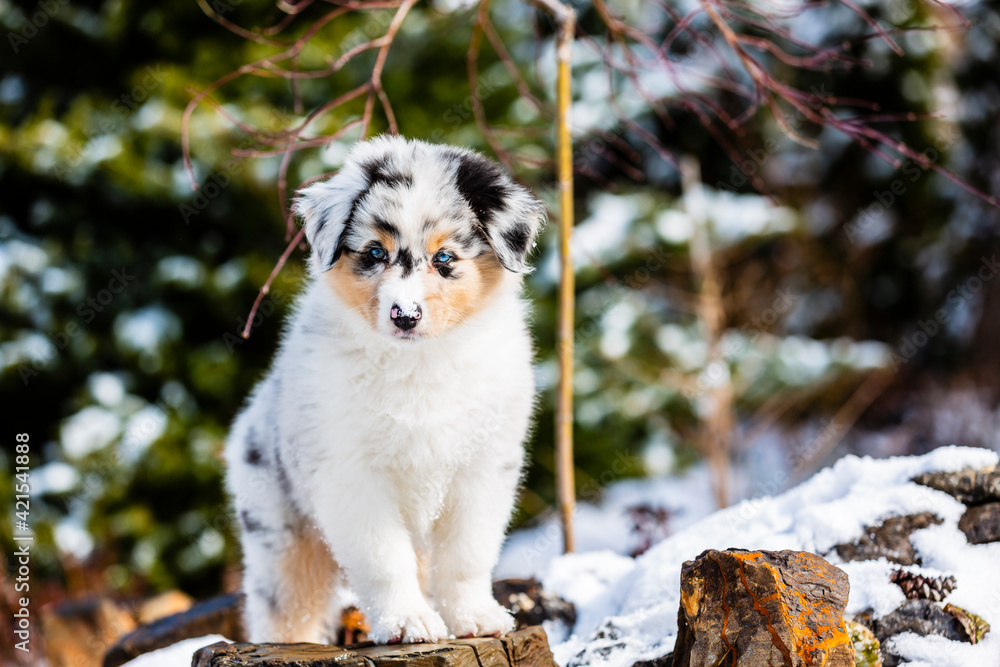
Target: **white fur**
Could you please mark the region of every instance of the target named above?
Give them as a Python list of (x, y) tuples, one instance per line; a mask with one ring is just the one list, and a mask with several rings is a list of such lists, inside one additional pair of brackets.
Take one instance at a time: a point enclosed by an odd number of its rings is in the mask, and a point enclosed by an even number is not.
[[(491, 596), (491, 576), (515, 499), (523, 461), (523, 445), (533, 407), (532, 349), (521, 292), (522, 275), (505, 270), (488, 304), (463, 323), (438, 338), (397, 340), (387, 314), (377, 331), (339, 299), (324, 279), (312, 281), (301, 298), (274, 365), (234, 424), (226, 447), (227, 481), (243, 526), (247, 630), (251, 641), (324, 641), (337, 623), (345, 582), (356, 595), (376, 641), (433, 641), (448, 636), (489, 635), (511, 630), (512, 618)], [(312, 186), (303, 207), (313, 248), (312, 274), (319, 279), (325, 268), (325, 253), (335, 246), (352, 198), (366, 185), (358, 161), (380, 147), (363, 143), (336, 179)], [(425, 165), (417, 164), (441, 184), (438, 190), (417, 189), (400, 213), (441, 205), (441, 197), (460, 207), (447, 183), (447, 169), (432, 159)], [(396, 302), (409, 314), (422, 298), (417, 281), (387, 280), (379, 302)], [(382, 139), (380, 149), (400, 152), (414, 143)], [(309, 214), (329, 219), (318, 235)], [(425, 586), (421, 587), (421, 559), (425, 559)]]

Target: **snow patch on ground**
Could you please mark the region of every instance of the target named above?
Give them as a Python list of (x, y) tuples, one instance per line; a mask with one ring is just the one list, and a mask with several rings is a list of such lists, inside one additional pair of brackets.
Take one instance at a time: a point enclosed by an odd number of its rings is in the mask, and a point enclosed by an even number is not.
[[(715, 509), (710, 490), (710, 478), (707, 469), (700, 466), (681, 477), (613, 480), (618, 477), (615, 462), (607, 471), (610, 478), (595, 480), (605, 486), (599, 505), (586, 501), (597, 496), (597, 489), (583, 486), (574, 516), (574, 528), (578, 552), (606, 551), (624, 556), (632, 553), (639, 543), (628, 514), (628, 508), (643, 504), (669, 511), (668, 526), (671, 531), (681, 530), (710, 514)], [(515, 532), (509, 535), (494, 574), (494, 579), (540, 577), (549, 570), (550, 562), (560, 554), (562, 549), (561, 530), (556, 516), (551, 516), (536, 527)]]
[(220, 635), (214, 634), (201, 637), (184, 640), (167, 647), (141, 655), (123, 665), (123, 667), (176, 667), (190, 665), (193, 654), (198, 650), (206, 646), (222, 641), (233, 643), (232, 641)]
[[(684, 526), (672, 524), (676, 532), (636, 559), (629, 558), (629, 525), (621, 508), (642, 498), (651, 503), (658, 492), (669, 507), (684, 495), (685, 481), (645, 480), (612, 485), (601, 508), (587, 504), (576, 514), (583, 553), (553, 557), (560, 540), (546, 525), (511, 536), (501, 562), (506, 574), (529, 575), (540, 571), (544, 587), (577, 605), (578, 621), (564, 641), (553, 640), (553, 651), (559, 665), (599, 665), (603, 667), (630, 667), (636, 662), (669, 654), (676, 640), (681, 565), (709, 548), (790, 549), (817, 552), (847, 572), (852, 583), (848, 614), (870, 607), (881, 617), (905, 601), (901, 590), (888, 579), (896, 565), (885, 561), (841, 563), (832, 548), (838, 543), (855, 541), (866, 527), (889, 517), (927, 511), (937, 514), (945, 523), (913, 533), (912, 541), (923, 557), (924, 566), (909, 570), (956, 576), (957, 588), (946, 600), (981, 616), (996, 629), (976, 646), (931, 637), (899, 636), (892, 642), (912, 665), (1000, 665), (1000, 543), (970, 546), (956, 525), (965, 507), (946, 494), (909, 482), (912, 477), (927, 471), (955, 471), (965, 467), (984, 467), (998, 462), (997, 452), (952, 446), (941, 448), (919, 457), (902, 457), (879, 460), (849, 456), (782, 495), (748, 500)], [(688, 518), (703, 508), (704, 502), (688, 509)], [(685, 495), (705, 499), (704, 488)], [(707, 484), (707, 478), (694, 476), (698, 483)], [(629, 491), (616, 491), (621, 484)]]

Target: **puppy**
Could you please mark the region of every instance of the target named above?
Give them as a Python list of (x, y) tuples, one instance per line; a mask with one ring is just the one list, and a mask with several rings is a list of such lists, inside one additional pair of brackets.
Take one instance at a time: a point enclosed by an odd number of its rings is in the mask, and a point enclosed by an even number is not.
[(515, 499), (535, 392), (526, 305), (520, 297), (527, 256), (543, 220), (543, 205), (488, 160), (468, 150), (382, 136), (354, 148), (336, 176), (301, 190), (295, 204), (311, 247), (309, 286), (301, 296), (274, 364), (234, 423), (226, 447), (227, 479), (242, 529), (246, 627), (253, 642), (319, 642), (333, 635), (343, 601), (344, 578), (366, 616), (375, 642), (432, 641), (447, 637), (498, 635), (512, 629), (512, 618), (491, 596), (491, 578)]

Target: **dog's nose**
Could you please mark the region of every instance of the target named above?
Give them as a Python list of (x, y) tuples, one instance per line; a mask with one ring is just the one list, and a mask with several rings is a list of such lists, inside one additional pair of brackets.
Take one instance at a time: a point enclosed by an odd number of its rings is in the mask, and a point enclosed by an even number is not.
[(402, 330), (409, 330), (415, 327), (420, 319), (422, 312), (419, 305), (413, 305), (408, 311), (401, 308), (398, 304), (394, 304), (391, 309), (390, 316), (396, 327)]

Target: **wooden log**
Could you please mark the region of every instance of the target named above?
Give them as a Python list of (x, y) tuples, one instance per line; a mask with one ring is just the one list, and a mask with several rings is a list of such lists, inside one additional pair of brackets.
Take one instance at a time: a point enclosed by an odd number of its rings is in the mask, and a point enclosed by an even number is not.
[(217, 643), (204, 648), (195, 653), (192, 659), (192, 667), (557, 667), (550, 650), (546, 634), (539, 625), (512, 632), (500, 638), (475, 638), (448, 640), (437, 643), (394, 645), (375, 645), (368, 643), (345, 647), (306, 643), (286, 644)]
[(227, 594), (196, 604), (184, 612), (165, 617), (150, 624), (142, 626), (121, 638), (108, 651), (104, 657), (103, 667), (117, 667), (145, 653), (172, 645), (182, 640), (212, 634), (218, 634), (236, 640), (242, 639), (245, 635), (242, 625), (241, 611), (243, 598), (241, 594)]

